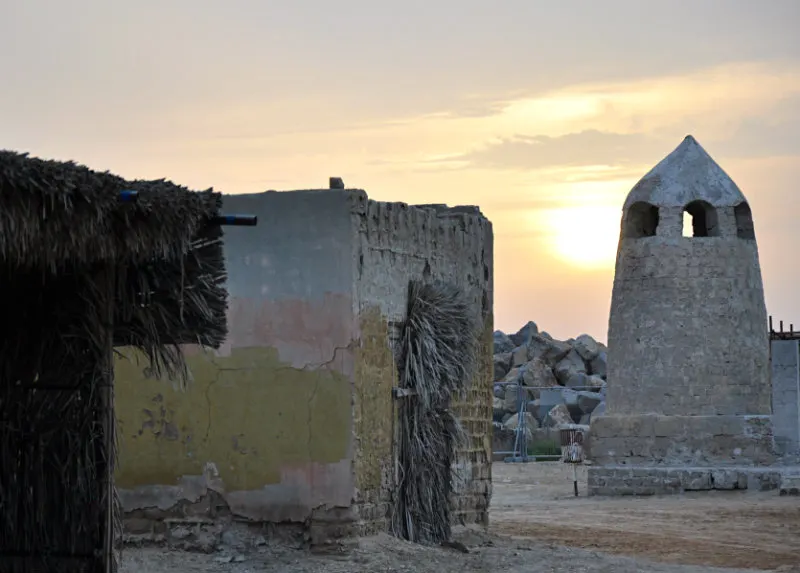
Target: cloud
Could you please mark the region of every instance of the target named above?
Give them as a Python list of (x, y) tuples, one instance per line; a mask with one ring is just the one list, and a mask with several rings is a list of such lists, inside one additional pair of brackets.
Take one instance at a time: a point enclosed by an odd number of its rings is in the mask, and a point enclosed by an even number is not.
[(770, 108), (763, 111), (761, 115), (743, 119), (736, 127), (730, 137), (715, 143), (715, 148), (721, 156), (736, 158), (752, 158), (775, 157), (800, 156), (800, 93), (783, 98)]
[(529, 171), (556, 170), (569, 171), (572, 180), (602, 180), (624, 178), (653, 166), (674, 148), (686, 134), (694, 134), (713, 156), (728, 159), (800, 156), (800, 91), (791, 91), (785, 97), (761, 102), (738, 116), (725, 111), (714, 121), (708, 114), (692, 113), (653, 129), (647, 129), (632, 122), (633, 131), (624, 132), (611, 129), (590, 128), (558, 135), (520, 133), (497, 138), (465, 153), (430, 159), (424, 162), (429, 167), (441, 166), (449, 168)]
[(531, 170), (555, 167), (605, 166), (632, 166), (650, 162), (669, 151), (669, 140), (638, 133), (625, 134), (592, 130), (587, 130), (555, 137), (544, 135), (519, 135), (504, 139), (450, 160), (464, 161), (471, 167), (498, 169)]

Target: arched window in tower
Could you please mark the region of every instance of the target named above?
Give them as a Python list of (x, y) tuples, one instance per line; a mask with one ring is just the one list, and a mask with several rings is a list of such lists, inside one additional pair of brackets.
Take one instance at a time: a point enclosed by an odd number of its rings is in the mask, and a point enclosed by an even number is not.
[(738, 237), (743, 239), (754, 240), (755, 236), (751, 210), (747, 202), (745, 200), (734, 207), (734, 213)]
[(683, 237), (712, 237), (719, 236), (719, 229), (717, 211), (712, 205), (705, 201), (699, 200), (691, 202), (684, 207), (683, 224)]
[(623, 230), (623, 238), (639, 238), (655, 236), (659, 222), (659, 212), (658, 207), (646, 202), (636, 202), (629, 207), (625, 215)]

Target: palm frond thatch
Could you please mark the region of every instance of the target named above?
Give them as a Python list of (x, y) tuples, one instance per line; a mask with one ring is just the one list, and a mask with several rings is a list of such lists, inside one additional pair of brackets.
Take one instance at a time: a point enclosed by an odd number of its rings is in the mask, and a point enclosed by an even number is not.
[[(130, 182), (112, 174), (96, 172), (75, 163), (44, 160), (11, 151), (0, 151), (0, 241), (0, 259), (4, 264), (25, 269), (46, 269), (54, 271), (70, 266), (104, 261), (119, 264), (140, 264), (156, 259), (173, 259), (184, 254), (208, 219), (219, 207), (220, 195), (211, 191), (194, 192), (164, 180)], [(139, 191), (139, 199), (133, 203), (120, 203), (120, 193), (123, 189)]]
[[(0, 570), (12, 573), (24, 571), (94, 571), (106, 561), (119, 531), (119, 505), (113, 485), (116, 442), (113, 413), (113, 346), (131, 345), (144, 351), (154, 371), (182, 377), (186, 372), (179, 344), (196, 343), (217, 348), (226, 336), (226, 309), (225, 272), (220, 227), (208, 224), (221, 207), (221, 196), (211, 191), (197, 193), (165, 181), (129, 181), (68, 162), (46, 161), (0, 150), (0, 422)], [(138, 202), (121, 203), (120, 192), (127, 189), (139, 191)]]
[(476, 314), (458, 287), (440, 282), (424, 284), (413, 280), (409, 286), (407, 316), (403, 327), (399, 357), (400, 386), (413, 391), (399, 406), (399, 430), (398, 459), (401, 472), (394, 500), (391, 526), (394, 534), (407, 540), (423, 543), (438, 543), (449, 540), (451, 531), (450, 496), (453, 491), (453, 466), (457, 449), (468, 438), (450, 407), (452, 397), (466, 391), (477, 369), (477, 341), (478, 327)]
[[(207, 224), (221, 209), (221, 195), (212, 191), (194, 192), (165, 180), (129, 182), (113, 174), (96, 172), (75, 163), (43, 160), (11, 151), (0, 152), (0, 265), (21, 272), (40, 272), (45, 278), (66, 270), (100, 263), (113, 266), (116, 271), (114, 345), (139, 347), (149, 359), (154, 371), (182, 378), (186, 374), (178, 344), (193, 343), (216, 348), (225, 340), (227, 300), (221, 227)], [(139, 198), (135, 203), (121, 203), (120, 192), (124, 190), (138, 190)]]

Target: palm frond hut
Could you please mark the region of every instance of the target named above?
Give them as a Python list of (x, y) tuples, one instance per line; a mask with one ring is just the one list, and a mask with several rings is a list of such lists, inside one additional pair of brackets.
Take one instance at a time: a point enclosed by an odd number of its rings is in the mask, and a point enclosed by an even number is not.
[(108, 572), (116, 569), (117, 507), (113, 484), (115, 449), (113, 403), (113, 346), (136, 346), (148, 356), (155, 372), (179, 376), (186, 372), (179, 344), (193, 343), (217, 348), (226, 335), (226, 299), (222, 235), (218, 219), (221, 195), (210, 191), (194, 192), (166, 181), (130, 181), (68, 162), (45, 161), (9, 151), (0, 151), (0, 571)]

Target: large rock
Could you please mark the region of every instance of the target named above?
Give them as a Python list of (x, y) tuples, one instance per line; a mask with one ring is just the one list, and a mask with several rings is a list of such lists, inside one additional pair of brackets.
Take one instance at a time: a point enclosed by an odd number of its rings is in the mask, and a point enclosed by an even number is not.
[(591, 383), (590, 376), (582, 372), (577, 372), (572, 374), (571, 374), (567, 380), (564, 384), (564, 386), (577, 390), (590, 390), (594, 388), (589, 384)]
[(506, 352), (510, 352), (517, 346), (506, 334), (501, 331), (495, 331), (493, 334), (493, 340), (494, 348), (493, 353), (498, 354)]
[[(530, 412), (526, 412), (522, 417), (525, 421), (526, 436), (529, 441), (532, 437), (534, 431), (539, 428), (538, 422)], [(514, 414), (503, 423), (503, 429), (515, 431), (518, 429), (520, 422), (520, 414)]]
[(573, 408), (577, 409), (578, 405), (578, 401), (580, 393), (578, 391), (566, 388), (562, 388), (561, 391), (563, 402), (568, 408), (572, 412)]
[(517, 367), (513, 367), (506, 375), (503, 379), (501, 383), (508, 384), (517, 384), (520, 382), (521, 374), (521, 368)]
[[(551, 387), (557, 385), (557, 379), (553, 373), (552, 368), (539, 358), (535, 358), (528, 362), (521, 367), (521, 381), (523, 385), (536, 388)], [(534, 394), (538, 397), (538, 391)]]
[(595, 407), (591, 414), (592, 419), (605, 415), (606, 409), (606, 402), (602, 401)]
[(538, 333), (538, 327), (535, 322), (529, 321), (515, 334), (514, 334), (509, 337), (516, 346), (527, 346), (532, 336)]
[(586, 367), (583, 360), (576, 350), (570, 349), (566, 355), (557, 362), (554, 368), (554, 372), (556, 377), (561, 384), (566, 385), (572, 376), (579, 374), (586, 374)]
[(536, 400), (529, 401), (527, 405), (527, 411), (531, 413), (536, 419), (540, 426), (544, 421), (550, 409), (552, 409), (552, 405), (543, 405), (540, 399), (534, 399)]
[(508, 384), (505, 388), (505, 394), (503, 404), (503, 410), (507, 412), (514, 413), (518, 412), (519, 390), (519, 386), (515, 384)]
[(562, 395), (566, 406), (572, 420), (575, 421), (579, 421), (581, 417), (584, 413), (581, 409), (579, 405), (580, 392), (569, 388), (562, 388)]
[(554, 406), (548, 413), (543, 423), (543, 427), (558, 428), (562, 426), (575, 423), (565, 403), (560, 405)]
[(539, 397), (542, 405), (546, 405), (549, 406), (548, 410), (554, 406), (564, 403), (563, 387), (558, 386), (547, 389), (541, 389)]
[(528, 358), (531, 360), (538, 358), (547, 364), (553, 366), (571, 351), (571, 347), (567, 343), (558, 341), (548, 337), (545, 337), (544, 334), (532, 336), (528, 345)]
[(588, 391), (605, 393), (605, 390), (607, 383), (604, 379), (596, 375), (588, 375), (581, 372), (570, 375), (570, 376), (564, 385), (569, 388)]
[(582, 334), (577, 337), (573, 343), (573, 347), (583, 360), (588, 362), (594, 359), (598, 355), (599, 351), (598, 343), (593, 338), (587, 334)]
[(607, 352), (602, 350), (589, 362), (589, 371), (592, 375), (596, 375), (605, 378), (607, 374)]
[(599, 404), (604, 402), (604, 397), (602, 394), (593, 392), (577, 392), (577, 404), (582, 414), (591, 414)]
[(528, 350), (527, 346), (517, 346), (512, 352), (512, 366), (516, 367), (520, 366), (524, 364), (528, 361)]
[(494, 366), (494, 381), (501, 380), (509, 372), (512, 362), (512, 353), (508, 352), (504, 353), (496, 354), (493, 356)]
[(605, 379), (597, 375), (592, 375), (587, 377), (586, 382), (586, 386), (595, 392), (605, 393), (607, 383)]
[(565, 405), (563, 392), (563, 388), (557, 386), (554, 388), (540, 390), (540, 394), (537, 403), (538, 410), (535, 414), (537, 418), (542, 422), (546, 419), (552, 409), (556, 406), (561, 405)]

